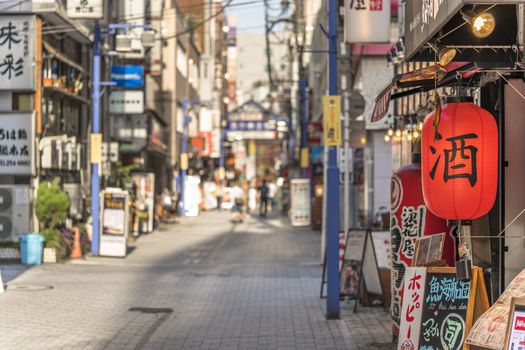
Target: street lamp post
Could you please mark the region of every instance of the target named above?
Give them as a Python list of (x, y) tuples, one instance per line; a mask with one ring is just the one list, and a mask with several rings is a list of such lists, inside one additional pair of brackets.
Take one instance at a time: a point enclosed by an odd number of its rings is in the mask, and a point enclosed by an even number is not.
[[(328, 152), (327, 176), (326, 204), (327, 206), (326, 211), (327, 215), (326, 222), (327, 276), (327, 292), (326, 319), (335, 319), (339, 318), (340, 309), (339, 296), (339, 227), (340, 223), (339, 183), (339, 171), (337, 163), (337, 147), (330, 146)], [(329, 96), (337, 95), (337, 28), (338, 0), (328, 0), (328, 29), (329, 51), (328, 74), (329, 72)]]
[(308, 176), (308, 159), (302, 159), (308, 155), (308, 139), (307, 135), (308, 115), (308, 99), (307, 88), (308, 84), (306, 79), (301, 79), (299, 83), (300, 99), (302, 106), (300, 106), (301, 116), (301, 157), (302, 177), (305, 178)]

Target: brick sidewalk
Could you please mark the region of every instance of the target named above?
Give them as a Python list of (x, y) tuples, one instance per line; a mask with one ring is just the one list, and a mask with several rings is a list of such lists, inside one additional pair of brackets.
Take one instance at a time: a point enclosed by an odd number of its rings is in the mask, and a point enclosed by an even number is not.
[[(272, 218), (265, 221), (251, 218), (236, 227), (229, 223), (229, 213), (205, 213), (197, 218), (183, 218), (181, 222), (139, 239), (135, 250), (125, 259), (95, 258), (64, 264), (40, 266), (16, 273), (8, 272), (19, 267), (0, 267), (4, 276), (10, 275), (8, 291), (0, 296), (2, 349), (322, 349), (391, 349), (390, 324), (383, 308), (359, 308), (356, 314), (352, 313), (353, 303), (342, 302), (342, 320), (326, 321), (324, 315), (324, 301), (318, 298), (321, 274), (319, 263), (320, 234), (309, 230), (291, 228), (285, 218)], [(156, 308), (139, 311), (129, 311), (135, 307)]]

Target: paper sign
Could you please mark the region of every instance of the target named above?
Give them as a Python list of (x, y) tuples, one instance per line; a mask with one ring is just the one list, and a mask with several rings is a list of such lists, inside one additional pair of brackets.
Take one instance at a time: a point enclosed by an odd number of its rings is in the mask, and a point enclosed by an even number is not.
[(324, 146), (340, 146), (342, 143), (341, 118), (341, 105), (340, 96), (323, 96), (323, 124)]
[(91, 134), (91, 148), (90, 152), (91, 156), (91, 163), (101, 163), (102, 155), (102, 134), (97, 133), (99, 134)]

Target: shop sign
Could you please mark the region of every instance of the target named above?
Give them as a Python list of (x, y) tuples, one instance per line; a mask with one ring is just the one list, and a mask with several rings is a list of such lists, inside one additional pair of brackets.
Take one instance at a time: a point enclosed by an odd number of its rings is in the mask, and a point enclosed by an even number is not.
[(6, 114), (0, 115), (0, 174), (15, 175), (29, 175), (34, 174), (34, 156), (35, 152), (34, 141), (34, 113), (17, 113), (15, 114)]
[(323, 138), (323, 142), (325, 146), (340, 146), (342, 143), (341, 116), (341, 100), (340, 96), (323, 96), (323, 129), (324, 133)]
[(276, 135), (275, 131), (229, 131), (227, 134), (228, 139), (233, 140), (233, 139), (256, 140), (272, 140), (276, 139)]
[(0, 16), (0, 90), (35, 90), (35, 74), (34, 70), (35, 52), (35, 16), (26, 15), (20, 16), (10, 14)]
[(142, 88), (144, 85), (144, 70), (142, 65), (125, 65), (121, 66), (111, 66), (111, 80), (117, 84), (115, 85), (119, 87), (138, 88)]
[(140, 114), (144, 113), (144, 92), (136, 90), (118, 90), (116, 91), (112, 91), (109, 96), (109, 112), (116, 114)]
[(69, 18), (80, 19), (99, 19), (103, 18), (104, 13), (103, 8), (104, 3), (103, 0), (67, 0), (67, 15)]
[(107, 189), (101, 193), (101, 230), (100, 249), (99, 254), (102, 256), (111, 256), (122, 257), (126, 256), (127, 251), (128, 219), (128, 193), (119, 189)]
[(351, 43), (386, 43), (390, 42), (390, 25), (391, 21), (390, 16), (391, 4), (391, 0), (345, 0), (344, 5), (344, 37), (346, 42)]
[(258, 131), (273, 130), (276, 129), (272, 127), (269, 122), (265, 121), (252, 122), (248, 121), (234, 121), (229, 123), (229, 130), (232, 131)]

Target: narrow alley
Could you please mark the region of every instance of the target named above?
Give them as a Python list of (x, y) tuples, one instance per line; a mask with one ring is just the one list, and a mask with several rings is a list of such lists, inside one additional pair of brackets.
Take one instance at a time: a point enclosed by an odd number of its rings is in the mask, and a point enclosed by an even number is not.
[(291, 228), (288, 219), (275, 215), (265, 220), (250, 216), (241, 224), (231, 224), (229, 213), (208, 212), (197, 218), (180, 218), (180, 224), (164, 225), (155, 234), (142, 237), (136, 241), (137, 248), (124, 259), (106, 258), (90, 258), (65, 264), (39, 265), (22, 271), (20, 265), (0, 265), (8, 289), (0, 300), (2, 315), (2, 349), (306, 349), (392, 349), (390, 325), (384, 308), (359, 308), (356, 314), (352, 314), (353, 302), (342, 302), (342, 320), (327, 321), (324, 314), (324, 300), (318, 299), (322, 269), (320, 262), (320, 234), (305, 228)]

